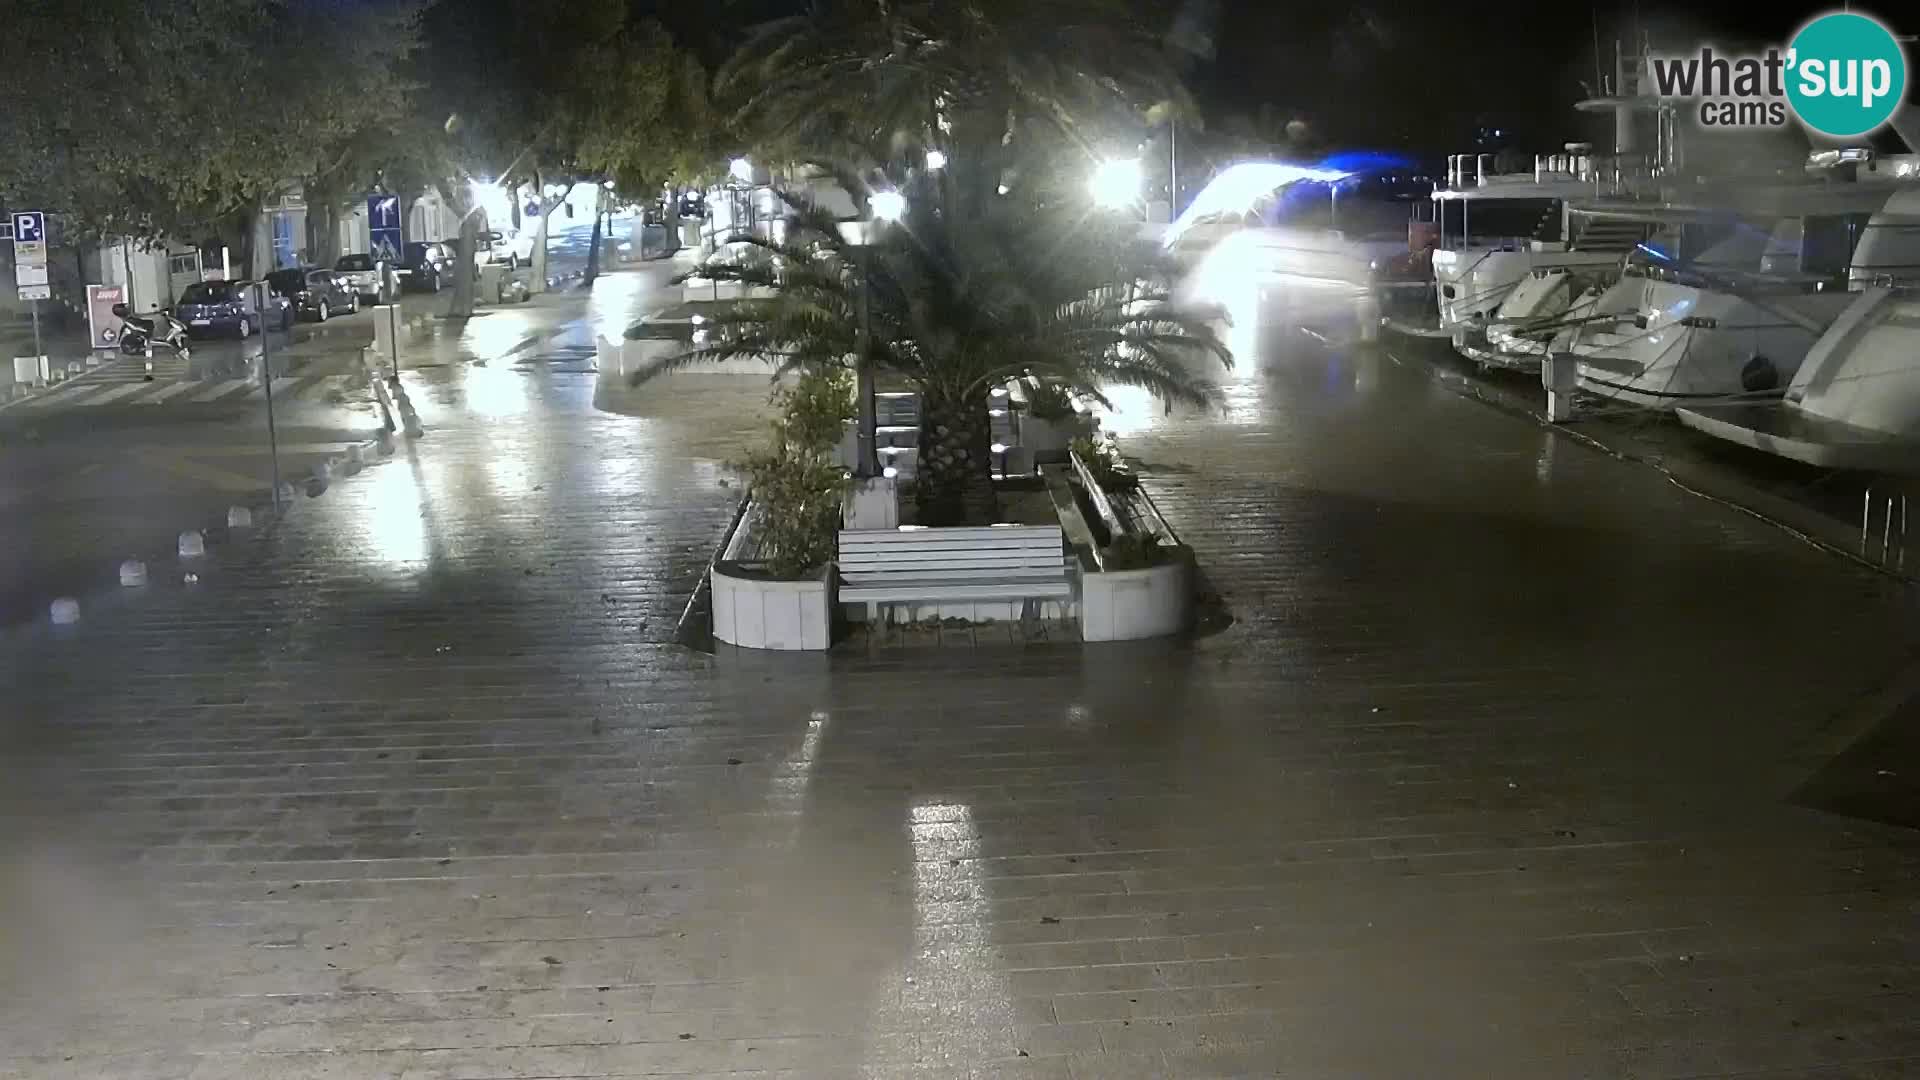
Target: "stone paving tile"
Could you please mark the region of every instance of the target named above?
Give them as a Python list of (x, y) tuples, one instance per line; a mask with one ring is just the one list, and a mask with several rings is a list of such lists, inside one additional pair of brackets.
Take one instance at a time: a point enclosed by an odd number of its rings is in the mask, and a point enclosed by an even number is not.
[(524, 409), (480, 423), (442, 422), (408, 454), (338, 484), (271, 535), (220, 551), (191, 589), (171, 580), (91, 609), (77, 630), (12, 638), (1, 674), (7, 815), (0, 1077), (449, 1078), (682, 1075), (811, 1078), (1894, 1076), (1919, 1072), (1920, 842), (1906, 832), (1793, 809), (1783, 801), (1833, 717), (1912, 655), (1909, 601), (1878, 581), (1659, 481), (1356, 356), (1247, 371), (1224, 418), (1177, 417), (1126, 436), (1155, 498), (1194, 547), (1236, 625), (1200, 642), (1146, 647), (1000, 646), (809, 657), (698, 656), (669, 644), (677, 615), (738, 494), (719, 485), (722, 432), (752, 429), (765, 388), (740, 381), (666, 389), (626, 419), (593, 412), (594, 390), (570, 375), (525, 373)]

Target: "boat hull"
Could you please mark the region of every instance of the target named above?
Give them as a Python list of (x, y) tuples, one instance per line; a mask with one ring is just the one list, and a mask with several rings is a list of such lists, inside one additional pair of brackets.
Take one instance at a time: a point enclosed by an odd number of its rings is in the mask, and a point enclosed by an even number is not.
[(1853, 297), (1843, 292), (1744, 296), (1675, 282), (1632, 276), (1615, 283), (1597, 303), (1601, 316), (1571, 332), (1563, 348), (1575, 358), (1580, 388), (1607, 401), (1661, 410), (1708, 403), (1779, 398), (1822, 333), (1836, 320)]

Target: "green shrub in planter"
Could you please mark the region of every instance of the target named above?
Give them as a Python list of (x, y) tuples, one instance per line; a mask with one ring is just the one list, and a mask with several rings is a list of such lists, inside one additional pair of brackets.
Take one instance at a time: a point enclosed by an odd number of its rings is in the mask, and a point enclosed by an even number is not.
[(1158, 536), (1147, 534), (1126, 534), (1115, 538), (1102, 552), (1102, 568), (1106, 571), (1118, 571), (1143, 569), (1164, 564), (1173, 560), (1175, 549), (1161, 544)]
[(1084, 463), (1096, 482), (1106, 491), (1130, 491), (1138, 487), (1138, 480), (1131, 472), (1127, 471), (1117, 452), (1109, 441), (1088, 436), (1074, 438), (1070, 446), (1071, 451)]
[(851, 378), (844, 372), (804, 372), (796, 384), (777, 392), (775, 401), (781, 413), (770, 426), (770, 439), (764, 448), (729, 466), (742, 475), (752, 493), (754, 540), (769, 573), (779, 579), (805, 578), (833, 558), (844, 496), (850, 481), (834, 455), (843, 435), (843, 418), (852, 408)]

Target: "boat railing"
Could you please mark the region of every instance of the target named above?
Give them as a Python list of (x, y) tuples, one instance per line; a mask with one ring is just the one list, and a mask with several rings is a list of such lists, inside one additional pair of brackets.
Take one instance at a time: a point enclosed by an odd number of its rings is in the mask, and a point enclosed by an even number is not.
[(1798, 295), (1847, 291), (1848, 285), (1846, 273), (1793, 272), (1789, 273), (1768, 272), (1699, 264), (1665, 265), (1642, 261), (1630, 256), (1622, 271), (1624, 276), (1635, 277), (1721, 292), (1752, 296), (1767, 295)]
[[(1596, 155), (1580, 150), (1560, 154), (1534, 155), (1532, 178), (1537, 183), (1577, 181), (1592, 184), (1595, 196), (1614, 195), (1629, 191), (1663, 174), (1655, 154), (1628, 154)], [(1448, 155), (1445, 187), (1456, 190), (1488, 186), (1504, 175), (1509, 183), (1515, 177), (1524, 177), (1525, 173), (1503, 174), (1496, 171), (1496, 155), (1484, 153)]]

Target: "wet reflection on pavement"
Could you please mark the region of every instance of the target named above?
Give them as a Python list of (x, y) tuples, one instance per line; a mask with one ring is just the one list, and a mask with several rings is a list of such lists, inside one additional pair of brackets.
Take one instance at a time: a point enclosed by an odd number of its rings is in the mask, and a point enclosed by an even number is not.
[[(1920, 899), (1920, 844), (1909, 833), (1794, 809), (1783, 796), (1815, 766), (1835, 717), (1912, 655), (1911, 608), (1889, 585), (1623, 462), (1452, 394), (1376, 349), (1326, 347), (1265, 328), (1225, 384), (1225, 412), (1171, 414), (1120, 391), (1111, 424), (1235, 621), (1225, 633), (1191, 643), (885, 651), (831, 656), (695, 655), (669, 643), (677, 617), (738, 498), (722, 467), (759, 429), (767, 387), (757, 376), (677, 375), (638, 388), (582, 365), (577, 325), (511, 357), (409, 369), (428, 434), (202, 571), (92, 611), (77, 633), (19, 636), (0, 696), (14, 707), (9, 841), (8, 925), (78, 939), (99, 880), (130, 910), (96, 929), (106, 955), (71, 958), (55, 995), (35, 971), (6, 970), (0, 1076), (547, 1076), (1019, 1077), (1723, 1075), (1782, 1068), (1896, 1076), (1920, 1062), (1911, 910)], [(588, 320), (605, 331), (639, 292)]]

